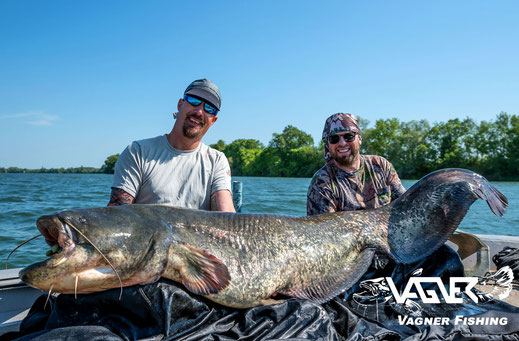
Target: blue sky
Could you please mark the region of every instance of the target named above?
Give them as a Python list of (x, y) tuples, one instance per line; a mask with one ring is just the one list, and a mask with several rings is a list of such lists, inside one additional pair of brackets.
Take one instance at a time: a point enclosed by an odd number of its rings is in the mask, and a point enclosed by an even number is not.
[(121, 152), (131, 141), (168, 133), (174, 123), (172, 113), (187, 84), (198, 78), (209, 78), (219, 85), (223, 99), (219, 119), (203, 139), (207, 145), (222, 139), (228, 143), (239, 138), (255, 138), (266, 144), (287, 125), (291, 124), (319, 139), (325, 119), (336, 111), (353, 113), (370, 121), (395, 117), (403, 121), (426, 119), (432, 122), (469, 117), (477, 121), (494, 119), (500, 111), (519, 114), (519, 30), (517, 1), (238, 1), (46, 1), (2, 0), (0, 4), (0, 166), (34, 168), (101, 166), (108, 155)]

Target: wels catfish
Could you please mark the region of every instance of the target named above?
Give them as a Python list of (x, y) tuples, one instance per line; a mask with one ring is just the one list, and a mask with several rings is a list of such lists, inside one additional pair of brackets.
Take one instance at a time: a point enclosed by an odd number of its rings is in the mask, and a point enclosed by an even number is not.
[(332, 213), (300, 218), (275, 215), (221, 213), (154, 205), (132, 205), (72, 210), (40, 217), (36, 224), (49, 244), (58, 244), (64, 250), (44, 261), (30, 265), (19, 272), (22, 281), (33, 287), (63, 293), (88, 293), (120, 287), (157, 281), (161, 276), (181, 283), (190, 291), (226, 306), (241, 308), (280, 303), (271, 297), (278, 293), (293, 297), (323, 302), (345, 291), (358, 281), (370, 265), (375, 251), (386, 254), (401, 263), (412, 263), (429, 255), (442, 245), (454, 231), (473, 202), (479, 198), (485, 200), (496, 215), (503, 216), (507, 206), (507, 198), (479, 174), (463, 169), (445, 169), (427, 175), (391, 204), (374, 210)]

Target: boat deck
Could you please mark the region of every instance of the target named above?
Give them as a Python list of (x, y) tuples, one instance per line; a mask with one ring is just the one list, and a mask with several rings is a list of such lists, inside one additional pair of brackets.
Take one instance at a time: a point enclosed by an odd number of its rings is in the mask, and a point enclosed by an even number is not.
[(10, 331), (18, 331), (21, 320), (26, 316), (35, 300), (43, 293), (36, 289), (29, 287), (20, 281), (18, 277), (18, 273), (20, 269), (9, 269), (0, 271), (0, 335)]

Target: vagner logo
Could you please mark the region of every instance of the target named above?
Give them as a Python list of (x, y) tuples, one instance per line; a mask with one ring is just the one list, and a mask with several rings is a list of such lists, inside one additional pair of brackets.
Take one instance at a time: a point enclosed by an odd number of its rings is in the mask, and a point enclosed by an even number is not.
[[(503, 267), (494, 274), (489, 274), (484, 277), (451, 277), (447, 286), (440, 277), (419, 277), (422, 273), (422, 269), (415, 270), (403, 289), (396, 286), (392, 278), (388, 277), (382, 277), (361, 282), (360, 286), (364, 291), (353, 294), (353, 301), (365, 311), (370, 306), (374, 307), (381, 304), (392, 306), (394, 310), (399, 312), (398, 321), (400, 325), (446, 325), (450, 324), (481, 325), (506, 325), (508, 321), (507, 317), (497, 318), (458, 315), (453, 317), (437, 316), (432, 317), (422, 313), (425, 308), (422, 304), (459, 304), (468, 299), (475, 303), (492, 300), (496, 298), (501, 299), (507, 298), (512, 290), (513, 272), (510, 267)], [(472, 290), (478, 285), (478, 290)], [(376, 310), (378, 315), (378, 306)]]
[[(414, 277), (409, 280), (402, 294), (400, 295), (391, 277), (385, 277), (386, 280), (396, 302), (396, 303), (403, 304), (409, 299), (420, 298), (425, 303), (437, 304), (441, 302), (435, 290), (424, 290), (421, 283), (436, 283), (445, 302), (453, 304), (458, 303), (463, 303), (463, 298), (458, 295), (461, 291), (461, 287), (458, 286), (459, 283), (465, 283), (465, 293), (476, 303), (478, 303), (478, 297), (471, 291), (478, 282), (478, 277), (451, 277), (450, 279), (449, 292), (448, 293), (441, 278), (437, 277)], [(411, 292), (414, 286), (419, 294)]]
[[(442, 303), (456, 304), (463, 303), (463, 299), (460, 294), (463, 291), (475, 304), (482, 300), (487, 301), (494, 298), (503, 299), (508, 297), (512, 289), (512, 282), (514, 278), (513, 272), (511, 268), (507, 266), (500, 269), (494, 274), (483, 277), (451, 277), (449, 281), (448, 290), (440, 277), (420, 277), (422, 270), (421, 268), (412, 273), (416, 277), (411, 277), (407, 283), (401, 294), (391, 277), (387, 277), (364, 281), (360, 285), (361, 287), (369, 290), (374, 297), (385, 296), (385, 302), (393, 297), (397, 304), (405, 304), (408, 299), (421, 299), (423, 303), (437, 304)], [(472, 289), (478, 284), (490, 286), (492, 290), (488, 292), (474, 292)], [(440, 294), (439, 296), (436, 290), (424, 289), (422, 284), (436, 284)], [(440, 295), (444, 299), (440, 299)]]

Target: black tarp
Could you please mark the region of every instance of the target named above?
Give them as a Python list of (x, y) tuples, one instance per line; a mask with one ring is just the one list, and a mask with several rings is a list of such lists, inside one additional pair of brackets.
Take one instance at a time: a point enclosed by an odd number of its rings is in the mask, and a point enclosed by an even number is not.
[(498, 269), (502, 268), (506, 266), (510, 267), (515, 277), (519, 279), (519, 249), (506, 246), (504, 249), (493, 256), (493, 261)]
[[(289, 298), (278, 305), (257, 307), (248, 309), (235, 309), (221, 306), (201, 297), (189, 293), (181, 285), (162, 278), (158, 283), (124, 288), (121, 300), (119, 289), (86, 295), (60, 295), (52, 297), (44, 309), (46, 296), (40, 297), (34, 304), (29, 314), (22, 323), (20, 332), (4, 334), (0, 339), (9, 340), (132, 340), (140, 339), (153, 340), (271, 340), (279, 339), (320, 340), (519, 340), (519, 309), (498, 300), (474, 303), (466, 294), (461, 304), (425, 304), (418, 299), (411, 305), (397, 304), (390, 298), (353, 295), (366, 290), (358, 284), (346, 293), (323, 304)], [(440, 276), (446, 284), (450, 276), (461, 276), (463, 270), (460, 262), (454, 251), (444, 246), (423, 261), (407, 266), (390, 264), (380, 271), (372, 267), (360, 281), (390, 275), (401, 290), (409, 277), (416, 275), (416, 269), (422, 269), (420, 276)], [(407, 325), (399, 322), (399, 316), (407, 315), (448, 318), (449, 323), (442, 325)], [(455, 323), (456, 316), (506, 318), (508, 323), (501, 325)]]

